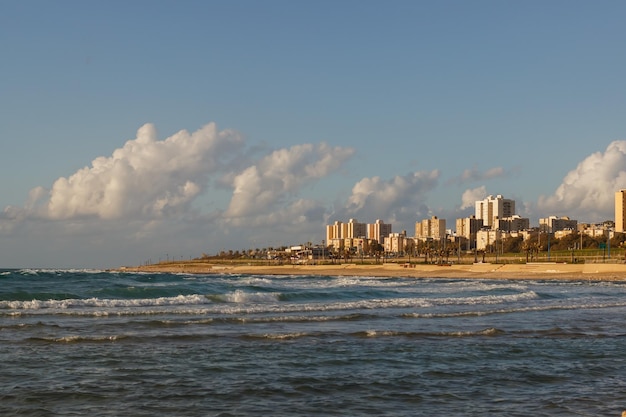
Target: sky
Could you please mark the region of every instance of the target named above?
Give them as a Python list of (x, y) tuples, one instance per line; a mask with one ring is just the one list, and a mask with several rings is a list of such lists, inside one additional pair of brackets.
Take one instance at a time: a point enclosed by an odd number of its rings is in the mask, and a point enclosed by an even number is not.
[(111, 268), (169, 259), (188, 259), (225, 250), (241, 250), (312, 242), (321, 245), (327, 224), (354, 219), (368, 224), (380, 219), (413, 236), (415, 222), (434, 215), (445, 219), (452, 230), (456, 219), (474, 214), (474, 201), (497, 194), (516, 201), (516, 212), (536, 225), (542, 216), (568, 216), (584, 223), (614, 219), (614, 192), (626, 186), (626, 1), (531, 0), (520, 2), (493, 0), (390, 1), (350, 0), (309, 2), (285, 0), (172, 1), (144, 0), (94, 2), (70, 1), (3, 0), (0, 11), (0, 268)]

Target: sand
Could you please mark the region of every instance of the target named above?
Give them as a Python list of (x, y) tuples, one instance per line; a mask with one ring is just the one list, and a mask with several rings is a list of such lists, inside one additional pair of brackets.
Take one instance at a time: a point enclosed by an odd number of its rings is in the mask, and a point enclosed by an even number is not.
[(264, 274), (269, 275), (315, 275), (350, 276), (407, 277), (458, 278), (481, 279), (535, 279), (548, 280), (557, 279), (580, 280), (626, 280), (626, 264), (608, 263), (569, 264), (548, 262), (519, 264), (500, 264), (484, 263), (441, 265), (388, 263), (373, 265), (354, 263), (315, 265), (253, 265), (200, 262), (171, 262), (151, 265), (118, 268), (122, 271), (186, 273)]

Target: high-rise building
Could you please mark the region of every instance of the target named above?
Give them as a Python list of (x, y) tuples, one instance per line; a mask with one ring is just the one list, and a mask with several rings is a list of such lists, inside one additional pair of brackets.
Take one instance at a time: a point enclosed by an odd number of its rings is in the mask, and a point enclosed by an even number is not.
[(505, 218), (512, 217), (515, 213), (515, 201), (510, 199), (504, 199), (502, 195), (497, 195), (494, 199), (493, 195), (489, 195), (486, 199), (480, 201), (476, 201), (475, 206), (475, 218), (483, 220), (483, 226), (493, 227), (495, 218)]
[(385, 243), (384, 242), (384, 238), (388, 236), (392, 233), (392, 224), (385, 224), (382, 220), (378, 219), (372, 224), (367, 224), (367, 238), (374, 240), (381, 244)]
[(626, 232), (626, 189), (622, 189), (615, 193), (615, 232), (619, 232), (622, 233)]
[(428, 219), (424, 219), (416, 223), (415, 228), (415, 237), (419, 239), (429, 239), (427, 238), (438, 239), (445, 238), (446, 234), (446, 219), (440, 219), (436, 216), (432, 216), (432, 217)]
[(347, 236), (344, 237), (353, 238), (365, 238), (367, 234), (367, 225), (364, 223), (360, 223), (355, 219), (350, 219), (347, 225)]
[(326, 240), (329, 245), (334, 241), (344, 239), (347, 234), (347, 224), (343, 223), (340, 221), (336, 221), (331, 225), (327, 225), (326, 230)]
[(326, 234), (326, 240), (330, 242), (336, 239), (357, 238), (362, 238), (366, 237), (367, 233), (367, 225), (364, 223), (360, 223), (355, 219), (350, 219), (348, 223), (343, 223), (339, 221), (335, 221), (334, 225), (327, 225)]
[(456, 220), (456, 235), (464, 237), (475, 242), (476, 236), (477, 231), (481, 229), (483, 225), (483, 219), (478, 219), (474, 216), (471, 216), (467, 218), (460, 218)]

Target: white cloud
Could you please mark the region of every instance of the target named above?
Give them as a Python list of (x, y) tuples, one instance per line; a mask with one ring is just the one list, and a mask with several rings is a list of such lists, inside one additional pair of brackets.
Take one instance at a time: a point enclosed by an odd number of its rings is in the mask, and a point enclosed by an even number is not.
[(226, 219), (240, 224), (247, 217), (255, 217), (264, 214), (288, 203), (288, 197), (295, 194), (302, 186), (326, 176), (339, 168), (355, 151), (350, 148), (331, 147), (323, 143), (318, 145), (307, 144), (294, 146), (290, 148), (277, 150), (260, 160), (254, 165), (248, 167), (234, 177), (232, 181), (233, 195), (228, 208), (224, 214)]
[(614, 193), (621, 188), (626, 188), (626, 141), (613, 141), (607, 148), (604, 153), (600, 152), (593, 153), (579, 163), (577, 167), (566, 175), (561, 184), (551, 196), (541, 196), (538, 201), (538, 207), (542, 212), (541, 216), (556, 215), (564, 213), (570, 216), (577, 217), (581, 221), (600, 221), (614, 218)]
[(127, 141), (123, 147), (115, 150), (110, 157), (97, 157), (89, 167), (82, 168), (70, 176), (57, 179), (46, 197), (41, 187), (34, 189), (28, 202), (23, 209), (28, 215), (57, 220), (87, 217), (94, 217), (102, 219), (118, 219), (126, 217), (157, 218), (181, 211), (206, 187), (207, 175), (224, 168), (243, 145), (242, 139), (233, 131), (217, 131), (215, 124), (211, 123), (191, 134), (183, 130), (164, 140), (157, 140), (156, 131), (153, 125), (147, 124), (138, 130), (136, 139)]
[(428, 192), (436, 187), (440, 174), (438, 170), (427, 172), (413, 172), (403, 176), (396, 176), (388, 180), (384, 180), (379, 177), (364, 178), (355, 184), (344, 208), (339, 209), (334, 215), (339, 220), (350, 218), (356, 218), (360, 221), (369, 222), (379, 218), (388, 223), (395, 223), (394, 227), (407, 227), (414, 223), (420, 215), (425, 215), (428, 210), (425, 204)]
[(475, 202), (484, 199), (487, 195), (486, 186), (481, 186), (476, 188), (467, 190), (463, 192), (461, 200), (463, 201), (460, 208), (461, 210), (473, 207), (475, 206)]

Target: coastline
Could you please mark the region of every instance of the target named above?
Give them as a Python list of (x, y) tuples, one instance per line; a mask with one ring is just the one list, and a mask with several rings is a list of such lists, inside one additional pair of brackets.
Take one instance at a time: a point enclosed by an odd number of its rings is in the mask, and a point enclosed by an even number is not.
[(571, 264), (563, 263), (551, 263), (547, 262), (520, 264), (501, 264), (483, 263), (446, 265), (389, 263), (372, 265), (355, 263), (312, 265), (255, 265), (202, 262), (171, 262), (149, 265), (117, 268), (121, 272), (132, 272), (213, 274), (310, 275), (391, 277), (424, 278), (476, 279), (522, 279), (551, 280), (556, 279), (575, 280), (614, 281), (626, 280), (626, 264), (604, 263)]

